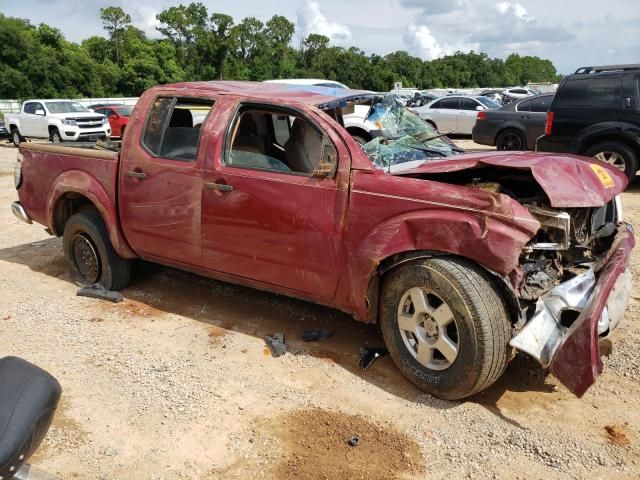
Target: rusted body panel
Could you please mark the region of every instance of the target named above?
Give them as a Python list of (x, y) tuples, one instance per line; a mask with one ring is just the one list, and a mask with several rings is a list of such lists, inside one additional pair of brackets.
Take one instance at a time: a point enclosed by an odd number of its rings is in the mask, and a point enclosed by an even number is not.
[(595, 381), (598, 375), (602, 372), (603, 366), (600, 355), (598, 328), (598, 323), (606, 307), (616, 283), (627, 267), (630, 259), (630, 253), (635, 244), (633, 232), (628, 225), (622, 224), (619, 228), (612, 246), (605, 257), (596, 268), (599, 276), (593, 293), (588, 304), (566, 334), (551, 362), (551, 372), (571, 391), (580, 398)]

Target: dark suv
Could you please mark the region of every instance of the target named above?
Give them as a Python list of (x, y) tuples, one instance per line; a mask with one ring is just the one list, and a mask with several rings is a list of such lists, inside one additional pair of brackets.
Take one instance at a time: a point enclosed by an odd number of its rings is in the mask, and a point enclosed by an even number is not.
[(631, 181), (639, 168), (640, 152), (640, 64), (636, 65), (620, 65), (580, 68), (572, 75), (565, 77), (559, 87), (547, 115), (545, 135), (537, 139), (536, 151), (547, 152), (573, 153), (594, 157), (609, 163), (624, 171)]

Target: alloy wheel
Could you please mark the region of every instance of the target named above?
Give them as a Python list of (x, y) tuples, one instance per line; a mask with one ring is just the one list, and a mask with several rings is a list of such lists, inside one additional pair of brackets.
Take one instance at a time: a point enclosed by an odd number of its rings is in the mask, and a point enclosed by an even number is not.
[(620, 154), (616, 152), (608, 151), (602, 151), (593, 156), (595, 158), (605, 162), (617, 168), (622, 171), (625, 171), (626, 163), (624, 157)]

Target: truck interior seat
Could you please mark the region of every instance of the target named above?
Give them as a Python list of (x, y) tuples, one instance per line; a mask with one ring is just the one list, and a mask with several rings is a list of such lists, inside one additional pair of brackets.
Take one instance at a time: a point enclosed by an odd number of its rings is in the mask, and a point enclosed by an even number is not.
[(314, 128), (307, 122), (297, 117), (292, 124), (290, 137), (284, 145), (286, 162), (292, 171), (311, 174), (318, 165), (320, 160), (322, 148), (322, 138)]

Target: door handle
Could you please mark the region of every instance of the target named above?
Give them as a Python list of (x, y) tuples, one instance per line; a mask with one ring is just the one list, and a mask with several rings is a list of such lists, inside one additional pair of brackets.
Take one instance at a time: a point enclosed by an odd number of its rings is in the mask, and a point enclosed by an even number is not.
[(218, 190), (222, 192), (229, 192), (233, 191), (233, 186), (226, 184), (211, 182), (204, 182), (204, 185), (207, 189)]
[(141, 180), (145, 179), (147, 178), (147, 174), (141, 171), (126, 171), (125, 175), (130, 178), (135, 178)]

